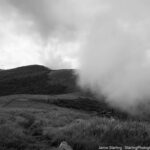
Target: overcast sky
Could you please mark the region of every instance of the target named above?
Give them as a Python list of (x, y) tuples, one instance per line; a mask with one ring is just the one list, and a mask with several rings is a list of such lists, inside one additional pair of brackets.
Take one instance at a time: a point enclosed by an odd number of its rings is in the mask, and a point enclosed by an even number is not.
[[(79, 56), (82, 50), (82, 45), (84, 45), (85, 40), (91, 29), (97, 20), (102, 23), (102, 28), (107, 31), (104, 27), (105, 25), (110, 28), (113, 26), (113, 22), (118, 22), (116, 27), (123, 31), (127, 30), (130, 32), (135, 32), (141, 36), (143, 36), (146, 34), (144, 28), (149, 28), (150, 21), (149, 17), (150, 13), (150, 0), (81, 0), (0, 0), (0, 68), (11, 68), (24, 65), (33, 64), (41, 64), (46, 65), (52, 68), (78, 68), (79, 64)], [(98, 26), (97, 30), (101, 30)], [(100, 23), (97, 24), (101, 25)]]
[(52, 68), (75, 68), (78, 66), (77, 55), (78, 50), (80, 45), (77, 39), (75, 26), (73, 24), (71, 20), (74, 14), (69, 14), (70, 8), (67, 12), (68, 3), (66, 6), (64, 0), (60, 1), (61, 0), (0, 0), (0, 68), (11, 68), (20, 66), (24, 65), (35, 64), (42, 64)]

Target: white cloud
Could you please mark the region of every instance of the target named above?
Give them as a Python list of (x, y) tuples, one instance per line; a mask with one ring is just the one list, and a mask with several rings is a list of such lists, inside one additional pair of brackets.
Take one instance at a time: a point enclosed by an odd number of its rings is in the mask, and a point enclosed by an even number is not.
[(26, 17), (26, 15), (18, 13), (18, 11), (8, 3), (5, 2), (1, 0), (0, 3), (1, 3), (0, 12), (0, 64), (0, 68), (11, 68), (24, 65), (35, 64), (42, 64), (52, 68), (71, 68), (76, 66), (76, 64), (75, 57), (70, 55), (74, 54), (75, 49), (77, 49), (76, 44), (76, 42), (63, 42), (63, 39), (59, 42), (53, 42), (55, 37), (56, 41), (59, 41), (59, 36), (58, 38), (54, 36), (54, 37), (50, 35), (50, 38), (46, 39), (41, 36), (41, 33), (36, 28), (34, 19), (33, 19)]

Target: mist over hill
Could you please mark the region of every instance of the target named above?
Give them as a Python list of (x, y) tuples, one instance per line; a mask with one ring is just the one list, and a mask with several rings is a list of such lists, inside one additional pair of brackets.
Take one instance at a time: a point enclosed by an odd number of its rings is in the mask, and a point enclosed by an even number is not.
[(39, 65), (32, 65), (28, 66), (25, 66), (7, 70), (4, 70), (0, 71), (0, 94), (1, 96), (5, 95), (18, 94), (60, 94), (74, 92), (78, 90), (76, 83), (76, 80), (77, 78), (74, 73), (74, 70), (69, 69), (53, 70), (50, 69), (46, 67)]
[(100, 142), (103, 145), (116, 145), (120, 146), (129, 145), (148, 145), (150, 142), (150, 133), (149, 129), (150, 125), (149, 120), (149, 116), (146, 115), (132, 116), (121, 110), (116, 108), (112, 108), (105, 100), (105, 96), (98, 99), (88, 91), (89, 92), (83, 92), (77, 85), (77, 75), (75, 74), (75, 70), (69, 69), (53, 70), (40, 65), (31, 65), (12, 69), (0, 71), (0, 145), (0, 149), (9, 150), (33, 150), (31, 149), (40, 150), (57, 149), (62, 141), (66, 141), (75, 150), (93, 150), (98, 149)]

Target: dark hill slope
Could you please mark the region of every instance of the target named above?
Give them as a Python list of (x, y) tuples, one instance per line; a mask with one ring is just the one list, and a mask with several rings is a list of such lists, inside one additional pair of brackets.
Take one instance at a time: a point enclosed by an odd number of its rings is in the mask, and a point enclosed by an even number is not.
[(43, 72), (47, 72), (51, 71), (50, 69), (43, 66), (37, 65), (31, 65), (29, 66), (25, 66), (12, 69), (6, 70), (2, 70), (0, 73), (0, 81), (5, 81), (14, 79), (18, 79), (26, 77), (33, 76), (39, 74)]
[(61, 70), (54, 70), (49, 73), (48, 77), (49, 77), (48, 81), (49, 85), (52, 85), (53, 87), (54, 89), (54, 87), (58, 88), (62, 88), (63, 85), (63, 89), (65, 90), (65, 93), (68, 93), (73, 92), (78, 90), (76, 84), (76, 78), (77, 78), (74, 73), (74, 70), (68, 69), (63, 69)]
[(21, 94), (59, 94), (73, 92), (77, 89), (75, 83), (76, 78), (74, 74), (73, 75), (73, 70), (65, 70), (67, 69), (61, 70), (50, 70), (50, 69), (43, 66), (37, 65), (33, 65), (29, 66), (26, 66), (8, 70), (4, 70), (0, 72), (0, 95)]

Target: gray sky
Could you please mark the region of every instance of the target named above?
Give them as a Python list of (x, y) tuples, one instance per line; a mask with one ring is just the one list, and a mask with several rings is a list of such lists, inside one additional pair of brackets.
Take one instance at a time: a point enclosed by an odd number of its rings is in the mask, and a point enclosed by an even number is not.
[(0, 61), (0, 68), (11, 68), (23, 65), (33, 64), (36, 63), (46, 65), (53, 68), (73, 68), (79, 66), (76, 57), (79, 45), (77, 38), (77, 30), (72, 20), (74, 15), (70, 13), (70, 9), (68, 10), (67, 6), (65, 1), (55, 0), (25, 0), (27, 1), (21, 0), (0, 0)]
[[(46, 65), (53, 68), (74, 68), (78, 67), (80, 63), (79, 61), (82, 49), (82, 47), (86, 42), (88, 35), (92, 33), (93, 27), (98, 21), (99, 27), (97, 27), (97, 31), (103, 29), (107, 31), (109, 30), (103, 26), (106, 26), (110, 28), (114, 27), (114, 22), (116, 23), (114, 28), (120, 28), (121, 32), (125, 30), (131, 33), (138, 34), (141, 36), (148, 36), (143, 40), (148, 40), (149, 36), (146, 32), (145, 28), (149, 28), (150, 20), (150, 0), (0, 0), (0, 64), (0, 68), (10, 68), (25, 65), (37, 63)], [(107, 43), (107, 39), (105, 42)]]

